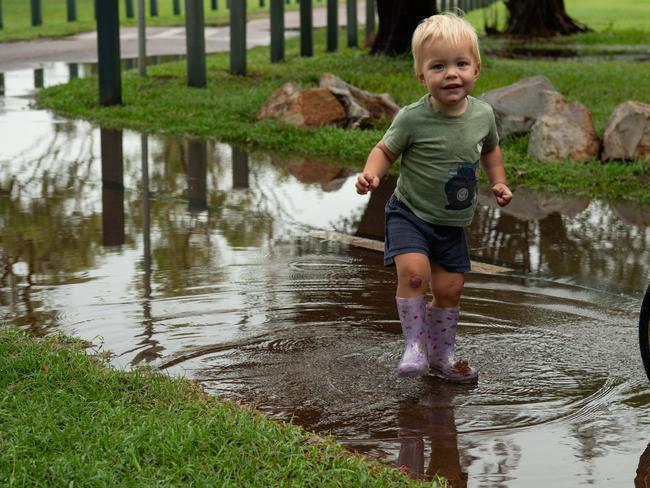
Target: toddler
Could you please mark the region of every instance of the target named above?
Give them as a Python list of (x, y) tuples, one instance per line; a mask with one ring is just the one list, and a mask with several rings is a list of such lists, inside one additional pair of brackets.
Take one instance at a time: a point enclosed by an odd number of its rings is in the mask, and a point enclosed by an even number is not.
[[(405, 350), (398, 367), (400, 376), (420, 376), (430, 373), (454, 382), (473, 382), (479, 377), (476, 369), (455, 356), (456, 333), (461, 295), (464, 285), (464, 273), (470, 270), (469, 250), (464, 228), (471, 223), (477, 201), (476, 193), (479, 164), (485, 171), (497, 203), (503, 207), (511, 201), (512, 194), (506, 183), (504, 165), (493, 112), (490, 106), (470, 95), (480, 73), (481, 63), (477, 35), (473, 27), (457, 14), (448, 12), (422, 20), (413, 34), (412, 49), (416, 77), (428, 92), (417, 101), (401, 109), (382, 139), (370, 152), (362, 174), (357, 176), (356, 189), (360, 195), (376, 189), (392, 163), (401, 155), (400, 173), (395, 191), (385, 207), (385, 236), (384, 265), (396, 267), (397, 281), (396, 303), (405, 341)], [(429, 285), (434, 300), (428, 305), (425, 294)]]

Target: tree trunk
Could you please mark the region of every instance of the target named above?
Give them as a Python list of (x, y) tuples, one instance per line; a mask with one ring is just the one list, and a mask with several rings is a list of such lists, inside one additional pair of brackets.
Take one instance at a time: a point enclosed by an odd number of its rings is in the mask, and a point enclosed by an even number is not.
[(416, 27), (421, 20), (437, 13), (436, 0), (376, 0), (379, 22), (378, 31), (370, 53), (374, 54), (395, 55), (410, 52), (412, 35)]
[(506, 0), (506, 6), (509, 12), (505, 33), (513, 36), (530, 38), (537, 37), (550, 37), (558, 35), (568, 35), (589, 30), (587, 27), (575, 21), (566, 14), (564, 0)]

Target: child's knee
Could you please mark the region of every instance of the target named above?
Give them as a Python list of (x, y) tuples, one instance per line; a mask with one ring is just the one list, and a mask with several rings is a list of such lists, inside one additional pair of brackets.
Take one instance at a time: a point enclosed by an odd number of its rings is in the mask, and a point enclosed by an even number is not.
[(414, 289), (418, 289), (421, 288), (424, 282), (422, 278), (418, 275), (411, 275), (408, 280), (409, 286), (410, 287)]

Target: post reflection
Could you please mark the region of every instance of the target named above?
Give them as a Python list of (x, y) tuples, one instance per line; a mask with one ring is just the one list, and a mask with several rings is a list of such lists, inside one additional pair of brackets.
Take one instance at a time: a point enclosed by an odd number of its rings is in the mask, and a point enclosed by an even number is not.
[(242, 148), (238, 146), (232, 146), (232, 176), (233, 182), (232, 184), (234, 189), (245, 189), (249, 188), (249, 166), (248, 153)]
[(188, 144), (188, 206), (190, 211), (199, 212), (207, 210), (207, 145), (206, 141), (190, 140)]
[(104, 247), (119, 246), (125, 243), (125, 230), (123, 169), (123, 161), (122, 130), (100, 129), (101, 148), (102, 178), (102, 242)]
[(152, 313), (152, 287), (151, 282), (152, 270), (151, 247), (151, 221), (150, 194), (148, 135), (143, 133), (141, 137), (141, 158), (142, 174), (141, 178), (142, 206), (142, 229), (143, 243), (142, 274), (143, 296), (142, 303), (143, 331), (136, 337), (140, 338), (133, 350), (137, 351), (130, 363), (136, 365), (142, 362), (150, 362), (162, 356), (164, 349), (154, 337), (154, 319)]
[[(454, 400), (457, 394), (465, 393), (476, 385), (457, 385), (435, 380), (430, 384), (430, 390), (419, 399), (401, 402), (398, 413), (400, 448), (398, 459), (398, 466), (407, 468), (414, 477), (430, 479), (437, 475), (445, 477), (452, 488), (466, 488), (468, 480), (468, 476), (461, 466), (454, 410)], [(428, 464), (425, 468), (425, 440), (430, 443), (430, 458)]]

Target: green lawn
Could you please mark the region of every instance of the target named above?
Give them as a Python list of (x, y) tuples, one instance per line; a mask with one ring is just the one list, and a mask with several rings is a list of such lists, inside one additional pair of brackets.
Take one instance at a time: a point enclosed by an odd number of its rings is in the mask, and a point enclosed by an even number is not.
[[(3, 29), (0, 30), (0, 41), (23, 40), (41, 37), (56, 37), (94, 30), (96, 26), (94, 18), (94, 0), (76, 0), (77, 8), (77, 21), (67, 22), (67, 0), (41, 0), (42, 17), (43, 21), (41, 26), (31, 27), (31, 17), (30, 0), (0, 0), (2, 7)], [(147, 25), (154, 26), (184, 25), (184, 10), (185, 0), (179, 0), (181, 8), (181, 17), (173, 14), (173, 0), (157, 0), (158, 10), (158, 16), (151, 17), (150, 0), (145, 0), (146, 20)], [(228, 23), (229, 11), (226, 7), (227, 0), (217, 0), (218, 10), (212, 10), (212, 0), (203, 0), (205, 7), (205, 21), (207, 25), (222, 25)], [(270, 0), (264, 0), (264, 7), (260, 7), (258, 0), (247, 0), (248, 16), (253, 17), (267, 14)], [(136, 25), (135, 13), (133, 18), (127, 18), (126, 11), (126, 0), (119, 0), (119, 8), (122, 25)], [(296, 1), (292, 0), (289, 5), (284, 4), (286, 9), (297, 9)], [(131, 0), (136, 13), (138, 0)], [(315, 0), (314, 5), (324, 4), (325, 0)]]
[[(410, 487), (423, 486), (398, 470), (352, 454), (329, 439), (320, 439), (298, 427), (269, 419), (261, 413), (220, 401), (204, 394), (196, 384), (146, 370), (129, 373), (108, 369), (98, 356), (87, 355), (80, 342), (55, 336), (38, 339), (7, 328), (0, 330), (0, 486), (38, 486), (97, 487), (120, 486), (147, 487), (159, 486), (324, 487)], [(437, 481), (428, 486), (442, 486)]]

